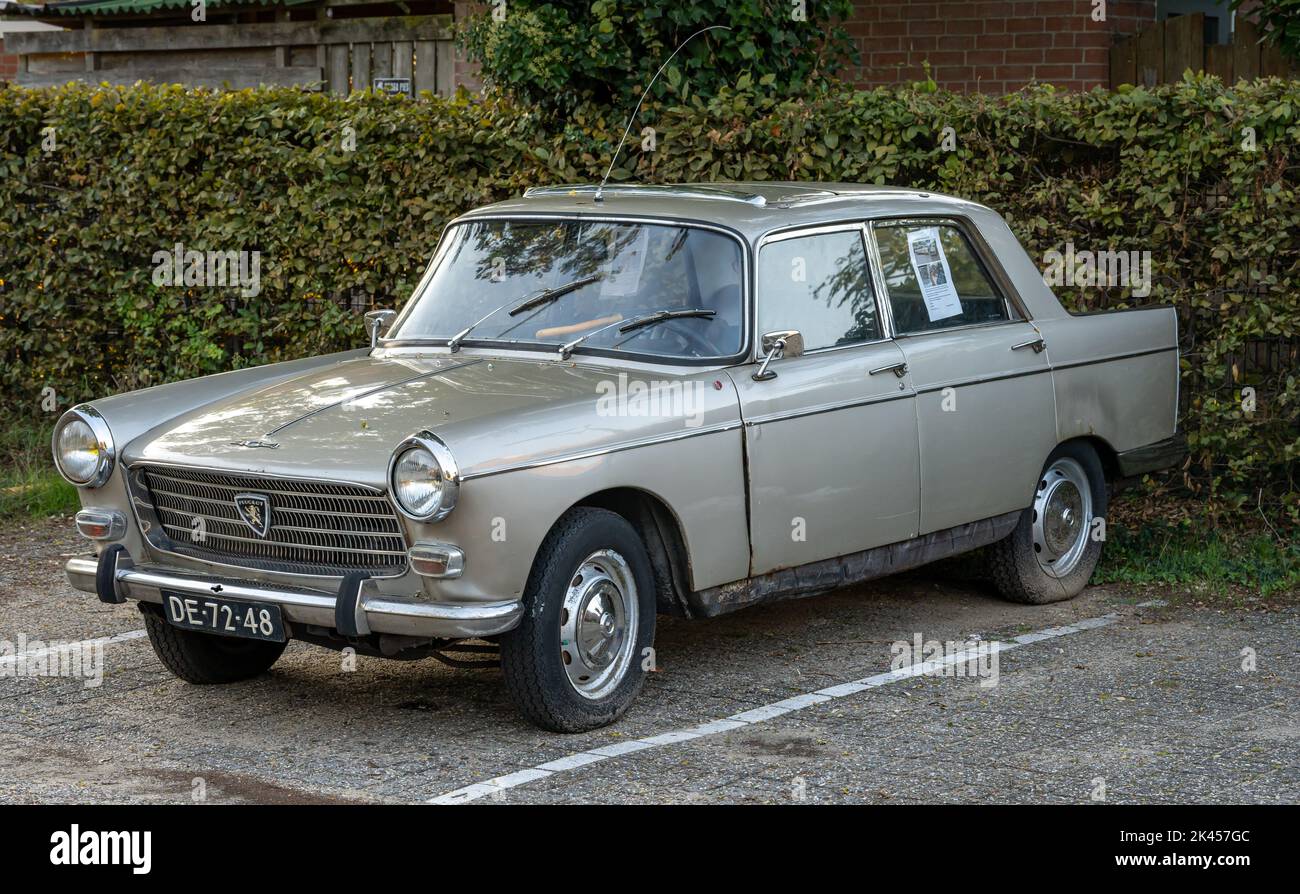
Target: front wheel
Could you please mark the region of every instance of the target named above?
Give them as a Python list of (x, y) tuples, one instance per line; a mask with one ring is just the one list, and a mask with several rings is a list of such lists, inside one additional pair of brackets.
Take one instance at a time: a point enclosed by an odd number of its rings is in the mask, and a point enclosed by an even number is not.
[(518, 627), (501, 637), (501, 661), (508, 691), (525, 717), (535, 725), (557, 732), (580, 732), (609, 724), (623, 714), (642, 688), (654, 638), (656, 604), (652, 572), (646, 549), (634, 528), (621, 516), (603, 509), (579, 506), (562, 517), (542, 543), (524, 596), (525, 614)]
[(159, 615), (145, 610), (144, 617), (146, 631), (157, 657), (175, 676), (194, 684), (224, 684), (248, 679), (267, 671), (285, 650), (287, 644), (236, 638), (179, 629)]
[(1043, 604), (1071, 599), (1085, 589), (1102, 553), (1107, 496), (1104, 472), (1096, 452), (1084, 442), (1062, 444), (1050, 456), (1037, 482), (1033, 505), (1025, 511), (1012, 533), (988, 549), (988, 567), (996, 587), (1005, 598), (1020, 603)]

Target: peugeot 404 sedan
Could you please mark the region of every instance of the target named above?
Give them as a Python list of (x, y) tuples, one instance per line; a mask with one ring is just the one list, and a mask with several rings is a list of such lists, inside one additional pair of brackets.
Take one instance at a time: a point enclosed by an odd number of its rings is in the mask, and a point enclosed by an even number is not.
[(1010, 600), (1041, 604), (1078, 595), (1100, 558), (1109, 484), (1176, 463), (1184, 448), (1176, 427), (1179, 355), (1173, 309), (1078, 315), (1066, 312), (999, 214), (969, 201), (916, 191), (840, 184), (737, 183), (713, 185), (540, 188), (452, 220), (402, 312), (372, 311), (370, 348), (246, 369), (104, 398), (69, 409), (53, 433), (55, 463), (81, 494), (77, 525), (96, 551), (66, 563), (71, 584), (110, 603), (137, 601), (160, 662), (189, 683), (231, 683), (268, 670), (292, 639), (396, 659), (498, 649), (507, 689), (526, 718), (550, 730), (576, 732), (612, 722), (630, 706), (651, 667), (657, 613), (706, 618), (760, 602), (827, 591), (981, 547), (993, 583)]

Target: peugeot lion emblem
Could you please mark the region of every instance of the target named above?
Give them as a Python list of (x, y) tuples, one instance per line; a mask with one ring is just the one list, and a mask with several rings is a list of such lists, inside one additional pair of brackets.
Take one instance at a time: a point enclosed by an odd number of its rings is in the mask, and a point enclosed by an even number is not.
[(242, 493), (235, 496), (234, 501), (239, 516), (258, 537), (265, 538), (270, 528), (270, 521), (271, 509), (269, 497), (262, 494)]

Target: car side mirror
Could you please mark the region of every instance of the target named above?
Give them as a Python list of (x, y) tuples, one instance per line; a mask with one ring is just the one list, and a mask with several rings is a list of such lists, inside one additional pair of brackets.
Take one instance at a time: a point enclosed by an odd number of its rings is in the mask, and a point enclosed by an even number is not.
[(381, 336), (388, 332), (397, 316), (396, 311), (389, 309), (383, 309), (367, 312), (364, 316), (366, 328), (370, 336), (370, 345), (372, 349), (377, 346), (378, 340)]
[(777, 358), (794, 358), (802, 355), (805, 349), (802, 334), (796, 330), (783, 330), (763, 334), (761, 338), (761, 349), (764, 354), (764, 358), (760, 367), (751, 377), (756, 381), (765, 381), (776, 377), (776, 373), (768, 369), (770, 363)]

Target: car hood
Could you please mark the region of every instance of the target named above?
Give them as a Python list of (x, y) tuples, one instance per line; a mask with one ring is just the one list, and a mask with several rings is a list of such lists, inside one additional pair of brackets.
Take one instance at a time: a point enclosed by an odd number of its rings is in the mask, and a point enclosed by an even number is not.
[[(683, 418), (615, 416), (600, 412), (597, 399), (618, 386), (620, 370), (566, 362), (445, 355), (353, 358), (264, 386), (255, 386), (191, 411), (134, 439), (123, 452), (126, 462), (177, 464), (224, 470), (354, 481), (383, 488), (391, 450), (404, 438), (419, 430), (431, 430), (448, 443), (463, 474), (585, 450), (641, 435), (683, 429)], [(689, 391), (705, 402), (688, 424), (698, 426), (736, 418), (735, 394), (728, 381), (726, 395), (719, 386), (726, 377), (705, 373), (688, 376), (654, 374), (657, 379), (707, 378), (713, 386)]]

